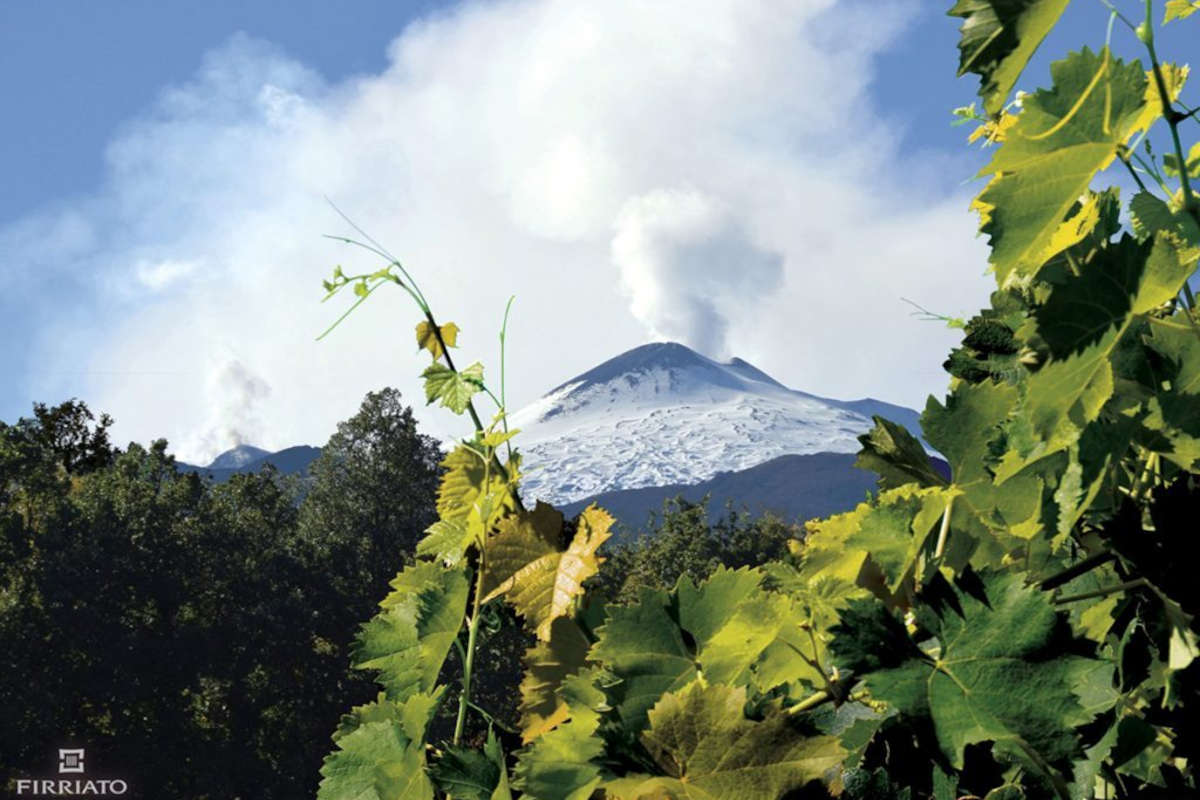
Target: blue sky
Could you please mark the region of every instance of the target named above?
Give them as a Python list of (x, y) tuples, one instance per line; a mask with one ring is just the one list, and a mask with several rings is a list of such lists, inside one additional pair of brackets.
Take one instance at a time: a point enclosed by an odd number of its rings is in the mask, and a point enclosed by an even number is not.
[[(0, 304), (9, 332), (0, 348), (0, 420), (13, 421), (34, 403), (77, 396), (117, 418), (118, 439), (169, 437), (183, 456), (200, 460), (242, 439), (270, 447), (323, 440), (369, 389), (391, 383), (416, 399), (419, 365), (408, 342), (415, 315), (399, 295), (380, 298), (322, 345), (311, 340), (338, 309), (318, 305), (320, 283), (334, 263), (373, 269), (373, 263), (319, 238), (347, 230), (321, 197), (328, 195), (409, 263), (444, 316), (464, 325), (464, 357), (496, 366), (495, 333), (505, 298), (515, 292), (508, 385), (514, 407), (604, 358), (651, 338), (680, 338), (720, 358), (739, 354), (796, 388), (845, 398), (872, 395), (913, 405), (945, 385), (939, 365), (955, 334), (910, 319), (900, 296), (955, 315), (986, 303), (985, 255), (966, 206), (969, 177), (987, 157), (963, 145), (964, 129), (948, 127), (949, 109), (974, 97), (975, 79), (955, 80), (957, 25), (934, 0), (675, 4), (520, 2), (457, 4), (377, 2), (48, 2), (0, 4), (0, 75), (12, 122), (0, 130), (0, 248), (7, 289)], [(1021, 87), (1035, 89), (1050, 56), (1103, 41), (1107, 15), (1097, 2), (1077, 0)], [(1175, 25), (1161, 49), (1186, 54), (1184, 26)], [(455, 432), (440, 413), (422, 416), (438, 434)], [(690, 260), (698, 249), (727, 257)]]

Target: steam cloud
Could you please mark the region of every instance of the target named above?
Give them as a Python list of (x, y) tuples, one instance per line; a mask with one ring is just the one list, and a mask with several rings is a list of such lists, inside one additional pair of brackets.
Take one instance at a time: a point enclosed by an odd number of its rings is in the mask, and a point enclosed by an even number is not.
[(222, 452), (242, 444), (258, 444), (262, 442), (264, 431), (262, 421), (258, 414), (259, 403), (271, 395), (271, 388), (263, 379), (253, 373), (239, 360), (232, 358), (215, 365), (208, 373), (205, 384), (205, 393), (210, 412), (202, 433), (185, 443), (182, 450), (204, 465)]
[(757, 247), (728, 209), (709, 196), (692, 189), (656, 190), (626, 202), (618, 218), (612, 250), (634, 316), (646, 325), (653, 337), (677, 340), (707, 355), (723, 358), (730, 354), (729, 310), (746, 308), (778, 288), (782, 279), (783, 256)]

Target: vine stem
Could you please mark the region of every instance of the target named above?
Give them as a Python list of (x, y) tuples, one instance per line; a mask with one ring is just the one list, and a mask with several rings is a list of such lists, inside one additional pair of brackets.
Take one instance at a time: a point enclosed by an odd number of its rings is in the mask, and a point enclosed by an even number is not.
[(1179, 123), (1187, 117), (1175, 109), (1166, 86), (1161, 67), (1155, 48), (1152, 17), (1153, 13), (1152, 0), (1145, 0), (1145, 20), (1138, 37), (1146, 47), (1152, 64), (1152, 70), (1162, 107), (1163, 114), (1169, 126), (1177, 159), (1180, 166), (1180, 180), (1184, 210), (1200, 220), (1186, 167), (1187, 163), (1179, 133)]
[[(435, 319), (431, 310), (427, 306), (423, 309), (427, 321), (431, 327), (442, 351), (442, 356), (448, 368), (457, 372), (440, 328)], [(510, 475), (506, 467), (500, 460), (493, 449), (491, 456), (493, 465), (506, 483), (510, 481)], [(477, 432), (483, 432), (484, 426), (472, 402), (468, 400), (467, 409)], [(524, 507), (519, 495), (515, 489), (511, 493), (517, 511), (525, 511)]]
[(1040, 583), (1040, 588), (1047, 591), (1057, 588), (1094, 569), (1115, 559), (1115, 554), (1110, 551), (1103, 551), (1090, 557), (1047, 578)]
[(1015, 739), (1017, 745), (1021, 750), (1045, 776), (1051, 783), (1056, 793), (1061, 800), (1070, 800), (1071, 796), (1069, 786), (1063, 778), (1045, 759), (1040, 753), (1021, 737)]
[(956, 495), (951, 495), (947, 502), (942, 518), (938, 537), (935, 548), (934, 558), (939, 559), (943, 556), (950, 526), (950, 522), (954, 501)]
[(1054, 604), (1060, 605), (1083, 600), (1105, 597), (1120, 592), (1132, 589), (1145, 587), (1149, 585), (1145, 578), (1139, 578), (1112, 586), (1083, 593), (1054, 599)]
[(827, 690), (821, 690), (809, 696), (795, 705), (788, 708), (786, 714), (795, 714), (821, 705), (834, 699), (832, 694)]
[(478, 629), (481, 617), (480, 608), (480, 601), (482, 594), (483, 563), (481, 559), (477, 569), (472, 612), (468, 625), (468, 637), (463, 665), (462, 688), (452, 743), (456, 746), (460, 744), (465, 724), (467, 709), (472, 705), (470, 700), (473, 660)]

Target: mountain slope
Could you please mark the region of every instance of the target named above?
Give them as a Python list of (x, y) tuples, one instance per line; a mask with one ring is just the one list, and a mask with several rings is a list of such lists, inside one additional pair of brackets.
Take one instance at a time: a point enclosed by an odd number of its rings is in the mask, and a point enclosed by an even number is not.
[(721, 364), (677, 343), (654, 343), (632, 349), (556, 387), (539, 400), (513, 414), (509, 424), (523, 431), (518, 440), (529, 468), (522, 487), (527, 496), (563, 505), (613, 491), (661, 486), (692, 485), (711, 480), (720, 473), (744, 471), (781, 456), (823, 453), (857, 453), (857, 436), (871, 428), (870, 413), (881, 413), (911, 428), (916, 426), (917, 413), (876, 400), (838, 401), (792, 390), (739, 358)]
[(175, 462), (178, 472), (194, 472), (218, 482), (224, 482), (235, 474), (256, 472), (268, 463), (273, 465), (281, 474), (305, 473), (310, 465), (320, 454), (320, 448), (303, 445), (290, 447), (273, 453), (265, 450), (247, 445), (241, 445), (220, 455), (207, 467), (196, 466), (180, 462)]

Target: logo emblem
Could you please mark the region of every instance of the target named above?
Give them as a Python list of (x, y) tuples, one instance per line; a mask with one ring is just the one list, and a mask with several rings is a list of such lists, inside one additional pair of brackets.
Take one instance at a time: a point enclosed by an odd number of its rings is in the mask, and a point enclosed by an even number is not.
[(59, 757), (58, 771), (60, 774), (77, 773), (84, 773), (85, 769), (84, 765), (85, 749), (58, 749)]

